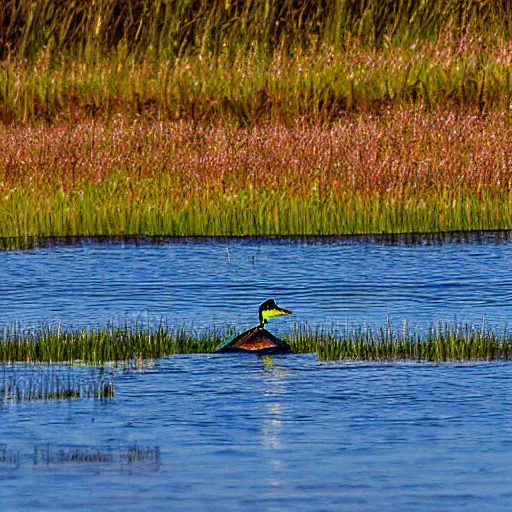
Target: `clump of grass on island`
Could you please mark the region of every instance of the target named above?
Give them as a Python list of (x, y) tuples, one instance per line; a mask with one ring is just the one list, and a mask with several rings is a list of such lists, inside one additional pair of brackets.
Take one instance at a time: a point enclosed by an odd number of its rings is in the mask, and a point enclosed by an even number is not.
[(378, 116), (352, 114), (331, 125), (314, 125), (298, 120), (291, 126), (272, 124), (244, 128), (229, 124), (210, 126), (181, 122), (132, 121), (122, 116), (111, 122), (92, 120), (36, 126), (0, 126), (0, 236), (139, 235), (286, 235), (451, 231), (512, 228), (512, 172), (510, 164), (512, 129), (508, 112), (490, 113), (484, 117), (468, 112), (397, 109)]
[(143, 328), (135, 324), (98, 329), (66, 329), (61, 326), (43, 325), (36, 329), (20, 329), (17, 325), (0, 329), (0, 363), (22, 362), (35, 363), (78, 362), (92, 364), (101, 364), (108, 362), (153, 359), (168, 355), (213, 352), (223, 338), (214, 331), (193, 332), (184, 328), (172, 328), (162, 324), (148, 328)]
[(299, 328), (292, 337), (295, 352), (308, 352), (313, 345), (319, 360), (329, 361), (338, 360), (378, 361), (458, 362), (508, 360), (512, 358), (512, 339), (506, 331), (500, 334), (483, 326), (479, 328), (466, 324), (460, 325), (441, 324), (430, 328), (424, 332), (411, 331), (406, 329), (394, 330), (389, 326), (373, 330), (369, 328), (356, 328), (339, 333), (335, 333), (323, 330), (313, 330), (306, 328)]
[[(60, 327), (43, 326), (37, 329), (6, 328), (0, 333), (4, 339), (0, 342), (0, 363), (24, 362), (29, 363), (84, 363), (93, 365), (114, 362), (142, 361), (178, 354), (212, 353), (229, 332), (208, 331), (193, 332), (184, 328), (174, 329), (162, 324), (154, 327), (124, 326), (88, 330), (64, 329)], [(389, 326), (379, 329), (362, 328), (346, 329), (340, 332), (333, 329), (313, 329), (303, 325), (296, 325), (292, 333), (284, 338), (291, 346), (294, 353), (317, 353), (319, 360), (398, 361), (477, 361), (508, 360), (512, 358), (512, 341), (506, 331), (500, 334), (483, 326), (479, 328), (467, 325), (456, 325), (442, 324), (421, 332), (404, 329), (395, 331)]]

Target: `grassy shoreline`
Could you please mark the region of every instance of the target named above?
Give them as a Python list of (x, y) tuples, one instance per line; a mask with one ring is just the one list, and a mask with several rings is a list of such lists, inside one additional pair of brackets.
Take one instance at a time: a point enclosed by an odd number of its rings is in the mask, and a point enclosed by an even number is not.
[(303, 2), (185, 1), (102, 0), (64, 3), (53, 0), (7, 0), (0, 10), (0, 237), (99, 235), (319, 235), (512, 229), (512, 46), (509, 38), (511, 7), (498, 0), (396, 2), (385, 0)]
[(273, 123), (245, 128), (227, 123), (197, 125), (191, 122), (133, 121), (124, 115), (111, 122), (91, 119), (76, 123), (67, 122), (34, 126), (0, 126), (0, 237), (107, 235), (234, 235), (328, 235), (374, 233), (395, 233), (511, 229), (512, 225), (512, 119), (507, 111), (481, 115), (471, 111), (395, 109), (378, 116), (352, 114), (334, 124), (313, 124), (297, 120), (294, 126)]
[[(170, 355), (212, 353), (223, 339), (230, 335), (230, 331), (209, 331), (193, 332), (184, 328), (174, 328), (162, 324), (154, 327), (143, 327), (135, 325), (118, 326), (101, 329), (67, 329), (60, 326), (42, 326), (36, 329), (21, 329), (15, 326), (0, 329), (0, 364), (23, 362), (32, 364), (45, 363), (68, 363), (103, 364), (109, 362), (154, 359)], [(424, 331), (394, 330), (389, 326), (377, 329), (363, 328), (346, 329), (340, 332), (330, 329), (316, 329), (305, 325), (297, 324), (291, 333), (283, 338), (289, 343), (295, 353), (317, 353), (318, 359), (324, 361), (345, 360), (368, 361), (488, 361), (512, 359), (512, 338), (507, 332), (499, 333), (489, 329), (460, 324), (456, 325), (447, 324), (432, 326)]]
[(414, 196), (402, 201), (363, 197), (356, 193), (334, 200), (329, 197), (323, 204), (314, 198), (290, 198), (276, 193), (256, 194), (248, 198), (218, 197), (211, 201), (201, 196), (184, 206), (180, 200), (171, 202), (165, 198), (140, 205), (126, 205), (125, 197), (105, 198), (102, 190), (95, 191), (79, 199), (64, 196), (59, 192), (32, 201), (23, 194), (20, 198), (14, 197), (12, 209), (0, 213), (2, 224), (0, 236), (30, 237), (95, 235), (200, 236), (245, 236), (271, 235), (291, 236), (396, 233), (423, 233), (455, 231), (509, 230), (512, 226), (512, 194), (496, 194), (482, 197), (472, 196), (450, 198), (444, 201), (434, 198), (422, 201)]

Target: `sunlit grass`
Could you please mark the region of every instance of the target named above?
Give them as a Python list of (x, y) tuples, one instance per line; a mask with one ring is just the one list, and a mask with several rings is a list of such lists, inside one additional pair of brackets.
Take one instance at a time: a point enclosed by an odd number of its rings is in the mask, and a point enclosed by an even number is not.
[(456, 42), (443, 41), (437, 44), (419, 41), (413, 49), (398, 47), (388, 49), (335, 52), (329, 48), (307, 52), (294, 50), (289, 53), (265, 55), (239, 53), (232, 58), (225, 56), (183, 56), (169, 60), (158, 60), (148, 57), (146, 62), (140, 63), (118, 57), (100, 56), (91, 61), (75, 61), (72, 55), (59, 57), (55, 63), (12, 61), (0, 69), (0, 119), (3, 123), (66, 120), (74, 122), (92, 117), (112, 119), (121, 114), (165, 120), (191, 120), (197, 123), (229, 121), (244, 125), (254, 125), (266, 122), (291, 122), (300, 117), (316, 122), (331, 122), (351, 112), (383, 113), (389, 108), (419, 106), (428, 110), (439, 106), (455, 108), (472, 107), (481, 113), (509, 107), (512, 100), (510, 45), (504, 40), (499, 48), (484, 49), (476, 42), (461, 51)]
[(512, 97), (510, 74), (509, 9), (504, 2), (471, 0), (400, 2), (385, 0), (355, 2), (269, 1), (265, 2), (227, 1), (130, 1), (60, 2), (53, 0), (9, 0), (0, 7), (0, 62), (0, 119), (6, 123), (66, 118), (74, 121), (84, 116), (111, 116), (118, 112), (200, 122), (231, 119), (244, 124), (288, 121), (304, 116), (316, 121), (332, 120), (349, 111), (364, 109), (377, 112), (389, 106), (418, 104), (429, 108), (436, 105), (470, 105), (482, 112), (487, 109), (507, 107)]
[(331, 125), (298, 121), (292, 126), (271, 123), (249, 129), (221, 123), (216, 126), (177, 122), (131, 121), (123, 116), (112, 122), (88, 120), (77, 123), (58, 123), (54, 125), (0, 127), (0, 236), (136, 235), (267, 235), (336, 234), (501, 229), (512, 228), (512, 173), (510, 163), (512, 132), (508, 111), (480, 116), (474, 113), (443, 110), (433, 112), (411, 109), (396, 109), (381, 116), (351, 115)]
[[(0, 236), (110, 235), (263, 235), (318, 235), (366, 233), (399, 233), (467, 230), (511, 229), (512, 225), (512, 194), (507, 193), (454, 197), (431, 197), (420, 200), (413, 195), (401, 200), (381, 198), (377, 195), (365, 197), (359, 192), (346, 192), (336, 195), (327, 193), (321, 201), (314, 195), (303, 198), (272, 191), (264, 191), (211, 197), (207, 194), (199, 194), (188, 201), (167, 197), (161, 189), (153, 193), (153, 183), (147, 182), (148, 199), (135, 202), (128, 201), (129, 189), (118, 187), (115, 197), (108, 192), (108, 184), (87, 186), (83, 196), (72, 194), (27, 194), (24, 190), (13, 195), (0, 213)], [(139, 192), (144, 193), (144, 188), (140, 187)]]
[(389, 326), (377, 329), (363, 328), (347, 329), (339, 333), (301, 327), (297, 328), (292, 337), (294, 350), (298, 352), (310, 352), (314, 346), (319, 360), (329, 361), (336, 360), (381, 361), (429, 361), (433, 362), (509, 360), (512, 356), (512, 342), (510, 336), (506, 331), (499, 333), (481, 326), (440, 324), (431, 327), (424, 332), (417, 332), (404, 329), (394, 330)]
[(142, 328), (136, 325), (115, 326), (103, 329), (64, 329), (60, 326), (43, 325), (36, 329), (23, 329), (13, 326), (0, 330), (0, 363), (22, 362), (36, 363), (77, 362), (95, 364), (101, 364), (107, 362), (153, 359), (168, 355), (183, 353), (200, 353), (213, 352), (222, 339), (215, 331), (195, 333), (184, 328), (171, 328), (162, 324), (151, 328)]
[[(205, 330), (196, 333), (185, 328), (176, 329), (162, 324), (154, 327), (139, 327), (135, 325), (127, 325), (102, 329), (67, 329), (45, 326), (35, 329), (6, 328), (1, 332), (3, 339), (0, 345), (0, 363), (24, 362), (33, 364), (64, 362), (68, 363), (103, 364), (109, 362), (134, 362), (180, 354), (212, 353), (229, 332)], [(294, 353), (317, 353), (319, 360), (402, 361), (476, 361), (507, 360), (512, 357), (512, 342), (507, 332), (498, 333), (484, 326), (478, 327), (460, 324), (456, 325), (445, 324), (433, 326), (424, 331), (394, 330), (389, 326), (378, 329), (358, 328), (338, 330), (332, 329), (315, 329), (299, 324), (283, 339), (290, 344)], [(16, 396), (16, 386), (9, 386), (14, 390), (8, 394)], [(68, 392), (66, 387), (62, 393)]]

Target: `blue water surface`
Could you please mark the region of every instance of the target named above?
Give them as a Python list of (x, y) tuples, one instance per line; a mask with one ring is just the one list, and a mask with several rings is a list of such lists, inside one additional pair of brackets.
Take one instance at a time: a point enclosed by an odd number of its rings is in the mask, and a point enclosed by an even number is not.
[[(8, 454), (19, 453), (19, 464), (0, 461), (2, 510), (57, 511), (65, 510), (112, 511), (166, 510), (261, 511), (453, 511), (510, 510), (512, 490), (512, 364), (373, 364), (321, 363), (311, 354), (266, 358), (213, 355), (178, 356), (153, 362), (141, 370), (115, 371), (115, 399), (103, 402), (93, 400), (11, 403), (1, 405), (0, 437)], [(133, 445), (159, 448), (160, 464), (114, 462), (59, 462), (59, 452), (101, 449), (121, 453)], [(45, 450), (52, 454), (49, 464), (40, 461)]]
[[(379, 364), (317, 362), (315, 354), (265, 357), (207, 354), (172, 357), (106, 368), (103, 376), (114, 383), (114, 400), (0, 401), (0, 502), (2, 511), (198, 511), (456, 511), (509, 510), (512, 497), (512, 365), (508, 363), (432, 364), (405, 363)], [(500, 330), (512, 321), (512, 241), (491, 235), (452, 241), (420, 239), (412, 243), (379, 240), (205, 239), (154, 242), (134, 241), (86, 241), (15, 252), (0, 252), (0, 325), (62, 322), (71, 326), (105, 326), (110, 320), (159, 319), (202, 327), (254, 324), (259, 303), (270, 296), (295, 313), (291, 318), (274, 319), (271, 329), (287, 333), (295, 320), (315, 325), (384, 325), (388, 319), (420, 329), (439, 321), (485, 322)], [(148, 460), (128, 457), (135, 448), (153, 454)], [(2, 370), (22, 374), (33, 370), (21, 364)]]
[(274, 322), (274, 328), (287, 330), (296, 321), (317, 325), (383, 326), (390, 319), (394, 324), (420, 328), (439, 322), (467, 322), (479, 325), (485, 316), (488, 325), (501, 329), (512, 322), (512, 240), (499, 240), (491, 234), (469, 239), (465, 242), (442, 242), (421, 237), (416, 243), (391, 243), (362, 238), (353, 239), (182, 239), (160, 243), (124, 241), (98, 243), (93, 240), (26, 251), (0, 252), (0, 326), (17, 321), (26, 326), (42, 322), (61, 322), (70, 326), (104, 326), (111, 320), (167, 320), (173, 323), (202, 327), (254, 324), (257, 320), (257, 307), (270, 296), (281, 305), (294, 311), (294, 315)]

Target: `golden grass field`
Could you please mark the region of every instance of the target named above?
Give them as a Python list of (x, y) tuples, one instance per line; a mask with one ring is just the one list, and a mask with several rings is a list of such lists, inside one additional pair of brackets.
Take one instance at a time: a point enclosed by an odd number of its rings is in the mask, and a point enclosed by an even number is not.
[(489, 0), (398, 2), (388, 0), (283, 2), (127, 1), (99, 0), (65, 4), (54, 0), (7, 1), (0, 9), (0, 236), (153, 234), (182, 235), (319, 234), (505, 229), (511, 228), (510, 116), (512, 112), (510, 10), (508, 3)]

